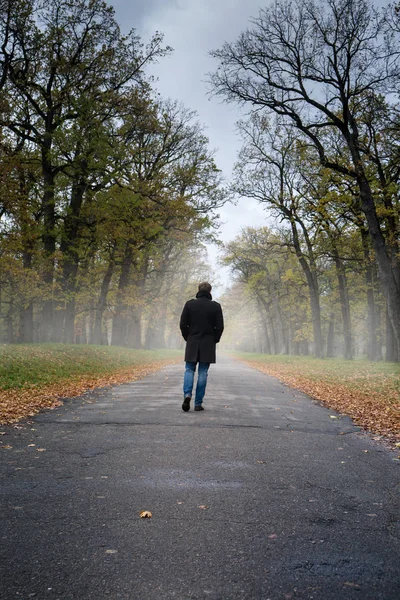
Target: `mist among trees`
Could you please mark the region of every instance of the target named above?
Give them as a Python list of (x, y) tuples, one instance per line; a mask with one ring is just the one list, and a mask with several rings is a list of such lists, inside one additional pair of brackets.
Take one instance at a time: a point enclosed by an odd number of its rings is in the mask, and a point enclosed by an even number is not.
[[(243, 146), (235, 172), (234, 190), (242, 196), (255, 198), (264, 205), (269, 216), (275, 218), (274, 229), (247, 230), (235, 241), (226, 245), (224, 261), (237, 274), (241, 292), (245, 292), (257, 310), (258, 320), (244, 345), (268, 352), (314, 353), (318, 357), (340, 354), (348, 358), (361, 354), (373, 359), (399, 360), (400, 340), (399, 152), (400, 16), (399, 4), (376, 10), (368, 0), (282, 1), (263, 9), (237, 41), (213, 52), (220, 66), (211, 76), (212, 91), (227, 101), (242, 105), (249, 110), (249, 118), (239, 124)], [(232, 303), (237, 293), (232, 292), (226, 299)]]
[(171, 52), (158, 33), (145, 45), (134, 32), (122, 36), (112, 8), (101, 0), (53, 0), (2, 0), (0, 4), (1, 19), (0, 140), (0, 229), (0, 338), (2, 342), (46, 342), (89, 343), (151, 348), (177, 344), (179, 314), (190, 282), (206, 278), (210, 272), (204, 261), (204, 241), (214, 236), (217, 217), (215, 210), (227, 200), (222, 181), (207, 140), (193, 112), (173, 101), (160, 99), (147, 74), (148, 66)]
[(231, 268), (234, 282), (222, 299), (227, 324), (225, 346), (271, 353), (288, 353), (400, 360), (400, 227), (399, 210), (400, 146), (400, 4), (377, 8), (367, 0), (278, 0), (261, 9), (238, 39), (212, 52), (217, 66), (209, 81), (212, 92), (226, 102), (240, 104), (247, 116), (237, 125), (243, 143), (230, 186), (225, 186), (204, 132), (193, 112), (175, 101), (161, 99), (154, 89), (148, 68), (171, 52), (158, 32), (145, 44), (134, 31), (123, 36), (112, 8), (101, 0), (0, 0), (0, 341), (88, 343), (150, 348), (180, 345), (177, 323), (183, 302), (192, 294), (195, 282), (212, 277), (203, 244), (216, 238), (219, 208), (233, 196), (258, 200), (265, 209), (266, 221), (224, 245), (221, 262)]

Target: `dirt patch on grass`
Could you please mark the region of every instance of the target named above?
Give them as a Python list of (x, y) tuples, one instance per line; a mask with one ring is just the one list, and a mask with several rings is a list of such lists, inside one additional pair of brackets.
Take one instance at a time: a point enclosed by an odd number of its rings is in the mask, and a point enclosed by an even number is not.
[(98, 375), (94, 376), (84, 375), (70, 380), (60, 381), (51, 385), (30, 386), (22, 389), (0, 390), (0, 424), (7, 424), (14, 423), (24, 418), (33, 416), (43, 409), (53, 409), (63, 404), (62, 398), (69, 398), (78, 396), (87, 391), (95, 388), (113, 386), (137, 380), (157, 371), (166, 365), (178, 362), (175, 360), (165, 360), (121, 369), (111, 374)]
[(271, 365), (255, 361), (249, 361), (240, 359), (241, 361), (262, 372), (266, 373), (320, 401), (326, 406), (343, 414), (350, 416), (357, 425), (375, 434), (383, 436), (393, 444), (400, 443), (400, 411), (399, 394), (393, 391), (383, 395), (373, 390), (367, 392), (349, 388), (348, 386), (313, 380), (296, 373), (287, 373), (289, 367), (275, 364)]

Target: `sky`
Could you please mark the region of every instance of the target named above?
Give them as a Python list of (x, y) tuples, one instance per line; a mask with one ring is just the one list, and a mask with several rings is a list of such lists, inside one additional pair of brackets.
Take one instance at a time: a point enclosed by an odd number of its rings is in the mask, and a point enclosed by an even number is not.
[[(215, 162), (229, 182), (241, 141), (236, 132), (235, 124), (242, 115), (238, 107), (222, 103), (220, 99), (209, 97), (205, 74), (215, 70), (217, 62), (209, 56), (210, 50), (220, 48), (225, 41), (234, 41), (249, 25), (249, 18), (258, 15), (260, 0), (107, 0), (115, 9), (117, 19), (124, 33), (134, 27), (144, 43), (157, 31), (163, 33), (165, 45), (171, 46), (175, 51), (150, 70), (157, 79), (155, 86), (162, 97), (179, 100), (188, 108), (197, 112), (199, 121), (204, 127), (212, 148), (216, 150)], [(258, 203), (252, 200), (241, 199), (236, 206), (228, 204), (219, 211), (223, 223), (218, 236), (224, 242), (233, 239), (244, 226), (260, 226), (265, 224), (266, 214)], [(208, 252), (212, 266), (217, 273), (220, 284), (214, 288), (214, 298), (218, 296), (230, 282), (229, 271), (218, 265), (218, 252), (216, 246), (208, 246)]]

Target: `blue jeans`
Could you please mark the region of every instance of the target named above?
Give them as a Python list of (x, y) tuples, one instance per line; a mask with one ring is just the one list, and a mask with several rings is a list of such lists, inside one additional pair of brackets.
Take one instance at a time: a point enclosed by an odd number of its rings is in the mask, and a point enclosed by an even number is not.
[(195, 405), (201, 405), (205, 394), (208, 372), (210, 363), (201, 362), (197, 363), (193, 362), (185, 362), (185, 370), (183, 387), (184, 397), (191, 397), (194, 381), (194, 377), (196, 369), (196, 365), (198, 364), (198, 377), (196, 389), (195, 401)]

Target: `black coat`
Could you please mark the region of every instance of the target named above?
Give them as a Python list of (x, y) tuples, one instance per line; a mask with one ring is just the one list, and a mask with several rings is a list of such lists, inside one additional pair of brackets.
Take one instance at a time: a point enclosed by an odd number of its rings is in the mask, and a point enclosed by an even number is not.
[(199, 292), (194, 300), (187, 301), (183, 309), (180, 321), (180, 327), (183, 337), (186, 341), (185, 361), (190, 362), (197, 362), (216, 363), (216, 344), (220, 340), (224, 327), (223, 316), (221, 307), (219, 303), (212, 300), (211, 295), (205, 292)]

